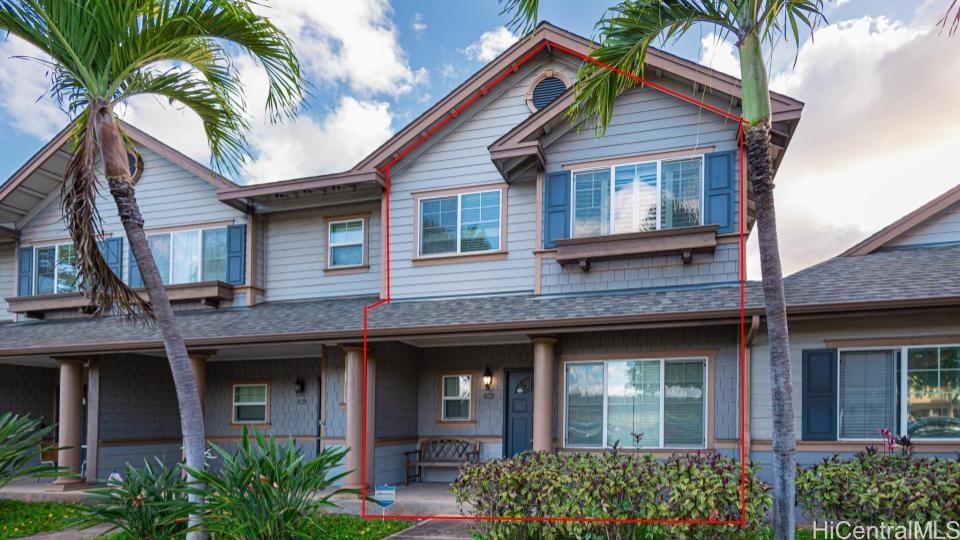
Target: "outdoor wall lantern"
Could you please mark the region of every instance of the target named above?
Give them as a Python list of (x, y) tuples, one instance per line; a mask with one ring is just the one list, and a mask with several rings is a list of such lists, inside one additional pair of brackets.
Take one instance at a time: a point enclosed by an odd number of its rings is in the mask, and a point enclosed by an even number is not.
[(482, 375), (482, 381), (485, 386), (486, 390), (490, 390), (491, 385), (493, 380), (493, 375), (488, 365)]
[(294, 388), (297, 395), (303, 395), (305, 391), (305, 382), (302, 377), (298, 377), (294, 384)]

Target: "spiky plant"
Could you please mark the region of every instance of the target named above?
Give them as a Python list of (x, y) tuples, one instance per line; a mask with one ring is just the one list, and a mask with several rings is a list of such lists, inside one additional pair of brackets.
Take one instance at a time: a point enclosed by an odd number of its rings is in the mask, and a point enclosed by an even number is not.
[(43, 464), (37, 464), (43, 452), (54, 448), (46, 440), (52, 436), (53, 425), (43, 427), (41, 419), (18, 415), (8, 412), (0, 415), (0, 489), (15, 479), (31, 476), (39, 476), (44, 477), (55, 476), (63, 470)]

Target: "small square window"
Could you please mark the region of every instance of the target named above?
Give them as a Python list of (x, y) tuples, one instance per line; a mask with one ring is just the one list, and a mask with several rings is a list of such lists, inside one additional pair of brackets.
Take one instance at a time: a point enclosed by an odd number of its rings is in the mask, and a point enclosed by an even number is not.
[(364, 253), (365, 249), (365, 223), (363, 219), (349, 219), (351, 220), (331, 221), (328, 226), (328, 268), (341, 268), (365, 265)]
[(267, 384), (262, 383), (260, 384), (239, 384), (233, 385), (233, 422), (239, 424), (253, 423), (262, 424), (267, 422), (267, 410), (268, 388)]
[(441, 382), (442, 420), (447, 421), (468, 421), (472, 419), (472, 375), (466, 374), (444, 375)]

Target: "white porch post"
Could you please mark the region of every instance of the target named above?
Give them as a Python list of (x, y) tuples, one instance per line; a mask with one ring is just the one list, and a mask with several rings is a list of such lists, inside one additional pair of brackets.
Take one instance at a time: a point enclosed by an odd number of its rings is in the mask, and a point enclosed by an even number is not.
[(82, 483), (84, 479), (79, 476), (82, 460), (83, 390), (83, 361), (79, 359), (56, 359), (59, 367), (59, 400), (58, 423), (58, 466), (67, 468), (67, 473), (77, 476), (59, 476), (53, 483), (55, 489), (65, 489), (72, 484)]
[(533, 419), (533, 439), (532, 450), (537, 451), (552, 452), (554, 449), (552, 423), (554, 383), (553, 378), (555, 366), (554, 350), (557, 339), (550, 337), (532, 337), (534, 352), (534, 390)]
[[(345, 378), (346, 424), (345, 433), (346, 445), (349, 449), (345, 461), (345, 467), (350, 473), (344, 478), (346, 487), (357, 489), (363, 484), (361, 464), (365, 463), (367, 485), (374, 485), (375, 457), (375, 425), (374, 421), (375, 399), (376, 363), (373, 354), (368, 350), (367, 364), (366, 435), (363, 431), (364, 413), (363, 376), (363, 349), (359, 346), (342, 347), (345, 353)], [(366, 453), (363, 452), (364, 434), (366, 438)]]

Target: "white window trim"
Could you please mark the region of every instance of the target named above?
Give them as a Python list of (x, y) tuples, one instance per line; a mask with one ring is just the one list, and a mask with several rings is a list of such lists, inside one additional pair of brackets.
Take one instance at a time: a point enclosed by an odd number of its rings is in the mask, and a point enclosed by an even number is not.
[[(48, 243), (33, 246), (33, 259), (32, 296), (51, 294), (66, 294), (79, 292), (79, 290), (73, 291), (59, 292), (59, 285), (58, 273), (60, 257), (59, 251), (61, 247), (73, 244), (69, 242), (62, 243)], [(39, 293), (39, 259), (37, 250), (54, 247), (54, 274), (53, 291), (48, 293)]]
[[(441, 375), (440, 387), (441, 405), (441, 420), (445, 422), (469, 422), (473, 420), (473, 402), (474, 398), (473, 391), (473, 374), (469, 373), (463, 373), (459, 374), (447, 374)], [(445, 405), (446, 401), (463, 401), (465, 398), (458, 396), (444, 396), (445, 382), (446, 378), (457, 378), (459, 383), (460, 377), (469, 377), (469, 381), (468, 388), (470, 393), (467, 399), (468, 403), (468, 414), (466, 418), (451, 418), (447, 417)]]
[[(360, 217), (354, 218), (340, 219), (328, 222), (327, 227), (327, 268), (331, 269), (354, 268), (366, 265), (366, 248), (365, 244), (366, 234), (366, 219)], [(355, 242), (349, 243), (334, 243), (332, 240), (332, 229), (335, 224), (349, 223), (359, 221), (361, 224), (361, 238), (359, 243)], [(333, 248), (338, 247), (342, 247), (357, 246), (358, 244), (361, 248), (361, 261), (359, 264), (339, 265), (333, 265), (331, 254)]]
[[(228, 232), (228, 226), (223, 225), (209, 227), (169, 230), (146, 234), (148, 245), (151, 237), (166, 235), (170, 237), (168, 252), (169, 262), (168, 275), (166, 276), (168, 285), (175, 285), (195, 283), (199, 283), (205, 281), (203, 265), (203, 252), (204, 234), (206, 231), (222, 229)], [(173, 283), (174, 263), (174, 248), (173, 235), (180, 233), (188, 233), (191, 232), (198, 232), (199, 239), (197, 249), (198, 262), (199, 266), (198, 271), (198, 280), (179, 283)]]
[[(647, 361), (659, 362), (660, 388), (659, 446), (632, 447), (620, 447), (626, 449), (640, 451), (672, 449), (683, 450), (705, 449), (708, 441), (709, 414), (710, 410), (709, 375), (708, 358), (700, 356), (686, 357), (652, 358), (631, 358), (599, 360), (571, 360), (563, 363), (562, 376), (562, 408), (564, 421), (563, 426), (563, 444), (565, 448), (580, 449), (609, 449), (613, 447), (608, 444), (607, 421), (608, 417), (607, 364), (612, 362)], [(704, 423), (703, 440), (705, 444), (697, 446), (665, 446), (664, 441), (665, 364), (673, 362), (688, 362), (691, 361), (703, 361), (704, 385), (703, 417)], [(570, 444), (567, 440), (569, 417), (567, 406), (567, 390), (566, 379), (568, 366), (575, 364), (599, 364), (603, 365), (602, 428), (602, 440), (601, 445)]]
[[(448, 194), (419, 197), (418, 202), (419, 206), (418, 210), (417, 237), (417, 255), (418, 259), (440, 258), (458, 255), (475, 255), (501, 252), (505, 249), (503, 245), (503, 213), (504, 189), (480, 189)], [(500, 245), (497, 249), (463, 252), (461, 248), (461, 231), (462, 197), (466, 195), (490, 193), (491, 192), (498, 192), (499, 204), (497, 238)], [(422, 226), (424, 217), (423, 206), (424, 202), (428, 201), (449, 198), (457, 198), (456, 251), (426, 254), (422, 253), (423, 235), (423, 230)]]
[[(268, 422), (269, 418), (269, 383), (236, 383), (231, 386), (231, 407), (232, 411), (231, 415), (233, 424), (264, 424)], [(260, 386), (264, 387), (264, 400), (261, 402), (242, 402), (238, 403), (236, 400), (236, 389), (239, 387), (258, 387)], [(250, 405), (255, 406), (261, 405), (264, 406), (264, 418), (261, 420), (238, 420), (236, 417), (237, 405), (242, 406), (246, 406)]]
[[(907, 436), (909, 420), (908, 407), (909, 392), (908, 385), (909, 381), (908, 374), (908, 349), (931, 348), (960, 347), (958, 343), (947, 343), (945, 344), (929, 344), (905, 346), (850, 347), (837, 349), (836, 391), (837, 395), (836, 418), (836, 440), (843, 442), (872, 442), (883, 441), (878, 430), (878, 436), (874, 438), (840, 438), (841, 426), (840, 394), (842, 390), (840, 386), (840, 355), (844, 352), (883, 351), (894, 351), (899, 352), (900, 384), (899, 395), (899, 420), (900, 428), (897, 436)], [(959, 441), (960, 437), (956, 438), (921, 438), (911, 439), (914, 443), (921, 442), (927, 442), (936, 443), (940, 442), (953, 443)]]
[[(700, 158), (700, 226), (705, 223), (705, 153), (693, 153), (693, 154), (656, 160), (649, 160), (614, 164), (603, 167), (591, 167), (571, 170), (570, 181), (570, 189), (571, 205), (569, 229), (572, 238), (579, 238), (575, 236), (576, 212), (576, 204), (575, 191), (577, 174), (609, 170), (609, 195), (611, 203), (608, 219), (608, 231), (604, 236), (624, 233), (614, 233), (615, 216), (613, 202), (615, 194), (615, 169), (619, 167), (628, 167), (655, 163), (657, 167), (656, 179), (657, 195), (656, 231), (662, 230), (662, 164)], [(634, 203), (637, 204), (638, 190), (634, 189)]]

